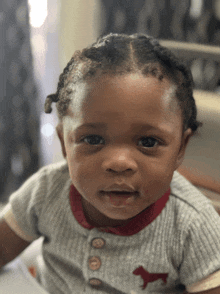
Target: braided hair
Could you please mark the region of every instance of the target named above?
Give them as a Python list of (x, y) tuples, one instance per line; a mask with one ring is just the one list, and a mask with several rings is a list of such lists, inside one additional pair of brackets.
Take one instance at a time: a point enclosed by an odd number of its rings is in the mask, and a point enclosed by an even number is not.
[(154, 76), (161, 80), (165, 77), (176, 85), (176, 91), (175, 96), (181, 109), (183, 117), (183, 129), (191, 128), (194, 133), (201, 124), (197, 119), (197, 111), (193, 94), (193, 81), (191, 73), (168, 49), (160, 45), (157, 40), (144, 34), (135, 34), (131, 35), (121, 34), (112, 34), (112, 33), (99, 39), (90, 46), (80, 51), (76, 51), (60, 76), (56, 93), (47, 96), (45, 103), (45, 112), (49, 114), (52, 110), (51, 106), (52, 102), (56, 102), (58, 113), (60, 119), (65, 116), (71, 99), (74, 99), (74, 95), (76, 84), (91, 79), (99, 74), (118, 75), (122, 75), (128, 73), (138, 72), (145, 76)]

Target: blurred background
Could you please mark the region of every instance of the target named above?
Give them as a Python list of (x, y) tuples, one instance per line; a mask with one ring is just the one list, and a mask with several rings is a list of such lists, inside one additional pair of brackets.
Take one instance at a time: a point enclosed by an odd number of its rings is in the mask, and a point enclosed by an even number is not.
[[(10, 194), (15, 190), (33, 173), (41, 166), (62, 160), (62, 154), (55, 130), (57, 119), (55, 108), (52, 114), (44, 114), (44, 101), (46, 96), (56, 91), (59, 75), (71, 57), (75, 50), (81, 49), (95, 41), (99, 36), (110, 32), (127, 33), (146, 33), (160, 39), (166, 45), (176, 52), (191, 68), (195, 84), (195, 96), (199, 112), (199, 118), (204, 124), (202, 129), (191, 141), (183, 165), (198, 174), (212, 179), (215, 183), (220, 181), (220, 70), (219, 66), (220, 58), (220, 0), (98, 0), (1, 0), (0, 5), (0, 172), (0, 202), (6, 202)], [(212, 197), (216, 202), (220, 201), (219, 196), (213, 192)]]

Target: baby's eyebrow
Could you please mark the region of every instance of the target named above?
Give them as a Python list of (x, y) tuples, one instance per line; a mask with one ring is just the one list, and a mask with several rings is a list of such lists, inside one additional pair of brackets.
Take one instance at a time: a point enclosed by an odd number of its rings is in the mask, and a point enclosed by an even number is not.
[(148, 131), (159, 131), (163, 133), (167, 133), (168, 134), (172, 132), (172, 129), (171, 129), (169, 124), (154, 125), (152, 124), (132, 124), (133, 129), (137, 130), (141, 132)]
[(81, 125), (75, 129), (77, 130), (75, 131), (78, 131), (82, 129), (88, 128), (95, 129), (99, 129), (104, 128), (102, 129), (107, 129), (107, 124), (105, 123), (86, 123), (82, 125)]
[[(136, 131), (142, 132), (152, 130), (159, 131), (168, 135), (169, 134), (171, 133), (169, 126), (156, 126), (149, 124), (143, 124), (139, 123), (141, 124), (132, 124), (132, 129)], [(86, 123), (77, 127), (75, 131), (77, 132), (84, 129), (91, 129), (95, 130), (100, 129), (104, 130), (104, 131), (108, 129), (108, 127), (106, 123), (98, 122), (96, 123)]]

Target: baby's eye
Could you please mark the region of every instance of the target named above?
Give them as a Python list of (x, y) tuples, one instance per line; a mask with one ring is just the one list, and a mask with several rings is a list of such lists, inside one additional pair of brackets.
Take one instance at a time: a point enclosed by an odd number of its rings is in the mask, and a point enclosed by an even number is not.
[(85, 137), (84, 137), (82, 141), (87, 143), (91, 145), (95, 145), (104, 144), (104, 140), (101, 136), (97, 135), (89, 135)]
[(139, 141), (138, 145), (141, 146), (145, 147), (146, 148), (151, 148), (155, 147), (158, 143), (158, 140), (152, 137), (142, 137)]

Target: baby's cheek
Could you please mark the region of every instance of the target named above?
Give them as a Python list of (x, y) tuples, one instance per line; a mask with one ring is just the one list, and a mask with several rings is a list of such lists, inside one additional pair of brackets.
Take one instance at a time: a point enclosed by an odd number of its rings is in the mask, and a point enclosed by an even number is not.
[(72, 181), (73, 181), (79, 185), (84, 186), (84, 187), (89, 185), (90, 181), (94, 180), (94, 169), (91, 169), (91, 166), (85, 162), (83, 164), (77, 161), (73, 161), (71, 167), (70, 174)]
[(163, 195), (169, 188), (172, 179), (172, 175), (174, 175), (168, 171), (166, 172), (156, 172), (151, 174), (151, 176), (147, 177), (144, 179), (143, 180), (144, 186), (144, 190), (149, 196), (150, 197), (155, 197), (157, 198)]

